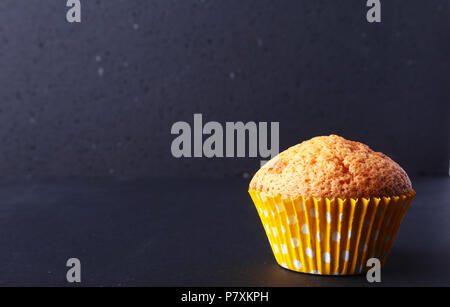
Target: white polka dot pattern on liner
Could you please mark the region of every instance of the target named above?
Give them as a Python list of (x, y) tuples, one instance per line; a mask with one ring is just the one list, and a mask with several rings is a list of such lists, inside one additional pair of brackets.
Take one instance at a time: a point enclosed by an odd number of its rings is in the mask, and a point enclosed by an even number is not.
[(310, 274), (320, 275), (321, 274), (320, 271), (316, 270), (312, 270), (311, 272), (310, 270)]
[(266, 196), (264, 192), (261, 192), (260, 195), (262, 201), (264, 202), (268, 201), (267, 200)]
[(339, 242), (340, 240), (340, 234), (338, 232), (334, 232), (332, 235), (332, 240), (336, 242)]
[[(346, 212), (341, 207), (331, 207), (328, 202), (305, 201), (288, 199), (286, 200), (275, 198), (270, 200), (270, 204), (265, 204), (260, 201), (256, 203), (256, 208), (262, 219), (265, 232), (272, 242), (271, 248), (280, 266), (297, 271), (316, 273), (323, 272), (328, 275), (337, 273), (348, 274), (358, 273), (360, 264), (365, 265), (364, 260), (373, 257), (384, 257), (386, 253), (375, 254), (377, 249), (388, 250), (394, 241), (395, 237), (383, 223), (389, 221), (391, 215), (390, 225), (397, 225), (399, 219), (387, 210), (378, 210), (369, 207), (366, 215), (374, 222), (369, 224), (365, 218), (361, 221), (353, 221), (354, 211)], [(382, 212), (380, 216), (373, 221), (373, 217), (380, 212)], [(356, 232), (351, 231), (354, 227)], [(384, 243), (385, 238), (388, 242)]]
[(379, 231), (378, 230), (374, 232), (373, 235), (373, 239), (376, 240), (377, 240), (379, 235)]
[(287, 223), (290, 225), (296, 224), (297, 220), (297, 219), (295, 215), (291, 215), (293, 216), (287, 218)]
[(279, 252), (278, 248), (276, 244), (273, 244), (273, 248), (275, 253), (278, 253)]
[(367, 244), (363, 243), (360, 245), (360, 251), (364, 252), (365, 251), (366, 251), (368, 247)]
[(296, 207), (298, 211), (303, 211), (305, 210), (305, 206), (303, 202), (301, 202), (297, 204)]
[(279, 213), (283, 212), (284, 210), (284, 205), (282, 204), (276, 204), (276, 208)]
[(277, 237), (277, 231), (276, 227), (272, 227), (272, 232), (274, 237)]
[(293, 262), (294, 267), (298, 269), (301, 269), (302, 265), (297, 259), (294, 259)]
[(363, 265), (361, 264), (357, 270), (358, 273), (361, 273), (363, 270)]
[(303, 224), (301, 228), (301, 232), (304, 234), (308, 234), (309, 232), (307, 224)]
[(343, 250), (342, 257), (344, 260), (344, 261), (348, 261), (350, 256), (350, 254), (348, 250), (345, 250), (344, 252)]

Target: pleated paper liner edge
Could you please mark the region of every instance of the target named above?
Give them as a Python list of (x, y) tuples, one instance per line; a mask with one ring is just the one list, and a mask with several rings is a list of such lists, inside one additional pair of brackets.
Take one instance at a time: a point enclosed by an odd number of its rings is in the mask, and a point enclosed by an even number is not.
[(263, 192), (252, 190), (248, 190), (256, 207), (278, 265), (290, 270), (305, 273), (327, 275), (349, 275), (360, 274), (366, 271), (366, 261), (370, 258), (378, 258), (384, 264), (390, 251), (404, 216), (416, 193), (413, 190), (406, 194), (392, 197), (348, 199), (308, 198), (299, 197), (294, 199), (268, 196)]

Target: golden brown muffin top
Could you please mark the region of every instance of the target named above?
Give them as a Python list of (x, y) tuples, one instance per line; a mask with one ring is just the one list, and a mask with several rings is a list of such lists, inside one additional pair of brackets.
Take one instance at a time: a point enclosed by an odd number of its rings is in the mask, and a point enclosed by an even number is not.
[(315, 137), (289, 148), (279, 154), (264, 165), (254, 176), (250, 183), (250, 189), (264, 192), (269, 196), (280, 195), (293, 198), (300, 196), (322, 198), (350, 198), (396, 196), (408, 193), (412, 190), (411, 182), (405, 171), (395, 162), (381, 152), (375, 152), (366, 145), (358, 142), (350, 141), (336, 135)]

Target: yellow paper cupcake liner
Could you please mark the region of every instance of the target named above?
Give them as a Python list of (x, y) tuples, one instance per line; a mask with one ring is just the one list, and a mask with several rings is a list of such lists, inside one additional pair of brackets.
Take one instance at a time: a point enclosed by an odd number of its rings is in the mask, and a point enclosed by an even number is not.
[(293, 199), (266, 196), (264, 192), (249, 190), (251, 197), (257, 209), (276, 260), (279, 265), (287, 269), (304, 273), (331, 275), (349, 275), (363, 273), (366, 269), (366, 263), (368, 258), (378, 258), (383, 266), (386, 260), (404, 216), (416, 193), (412, 191), (404, 195), (391, 197), (350, 199), (306, 198), (300, 197)]

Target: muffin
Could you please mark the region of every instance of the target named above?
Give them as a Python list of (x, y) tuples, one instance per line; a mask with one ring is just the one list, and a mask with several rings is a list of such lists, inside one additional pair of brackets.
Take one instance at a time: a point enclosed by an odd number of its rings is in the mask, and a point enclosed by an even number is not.
[(366, 145), (348, 140), (336, 135), (316, 137), (289, 148), (272, 159), (259, 169), (250, 182), (249, 192), (257, 209), (276, 260), (284, 268), (305, 273), (331, 275), (345, 275), (362, 273), (367, 270), (366, 263), (369, 258), (378, 258), (383, 266), (391, 248), (403, 218), (415, 194), (408, 175), (398, 164), (382, 153), (373, 151)]

